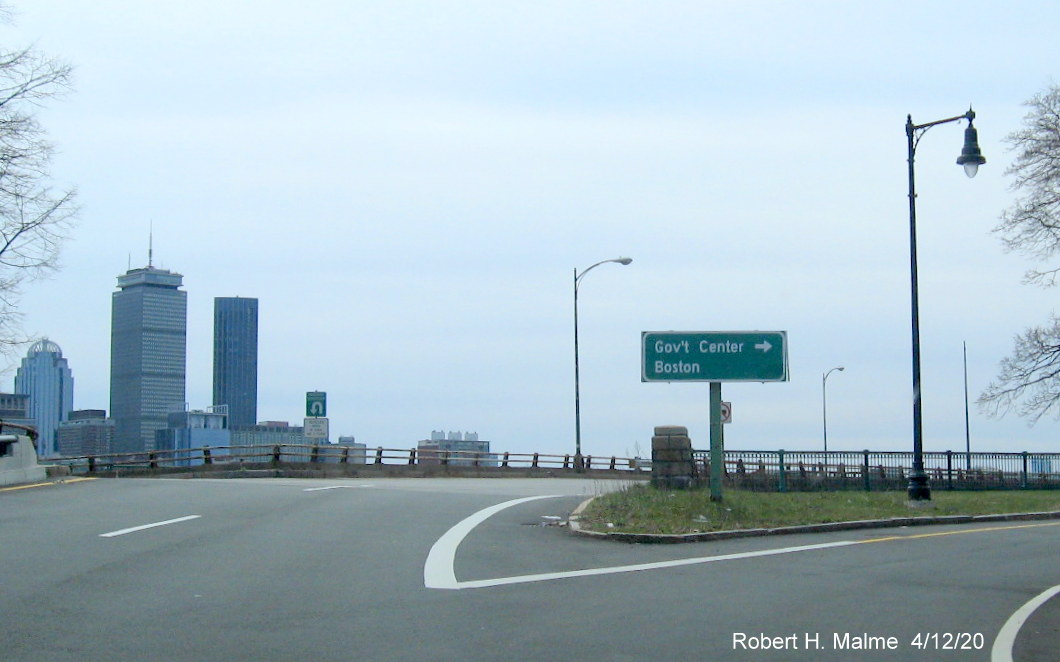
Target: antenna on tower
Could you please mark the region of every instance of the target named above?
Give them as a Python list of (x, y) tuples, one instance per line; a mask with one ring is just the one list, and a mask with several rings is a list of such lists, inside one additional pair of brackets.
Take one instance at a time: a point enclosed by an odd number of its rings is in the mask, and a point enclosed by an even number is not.
[(153, 267), (153, 221), (151, 221), (149, 227), (149, 256), (148, 267), (151, 268)]

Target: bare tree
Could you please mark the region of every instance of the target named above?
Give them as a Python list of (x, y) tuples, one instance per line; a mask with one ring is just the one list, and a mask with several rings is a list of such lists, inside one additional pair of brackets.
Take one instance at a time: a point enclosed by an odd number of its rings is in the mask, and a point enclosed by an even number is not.
[[(1022, 253), (1045, 266), (1027, 271), (1025, 282), (1047, 287), (1056, 285), (1060, 268), (1047, 263), (1060, 254), (1060, 87), (1053, 86), (1026, 102), (1031, 111), (1025, 116), (1023, 128), (1008, 135), (1007, 141), (1017, 157), (1005, 173), (1014, 177), (1012, 188), (1019, 194), (1012, 206), (1003, 213), (996, 231), (1001, 234), (1005, 249)], [(999, 375), (979, 397), (979, 405), (994, 415), (1013, 409), (1035, 422), (1050, 411), (1060, 411), (1060, 318), (1053, 316), (1047, 325), (1030, 328), (1017, 336), (1012, 354), (1001, 362)]]
[[(70, 84), (71, 66), (46, 57), (32, 48), (16, 50), (0, 50), (0, 353), (23, 341), (18, 306), (23, 284), (41, 277), (57, 268), (60, 248), (76, 210), (74, 189), (57, 192), (52, 189), (49, 171), (53, 149), (37, 119), (36, 112), (45, 101), (67, 91)], [(9, 14), (8, 8), (0, 4), (0, 21)]]
[(1028, 417), (1034, 423), (1060, 404), (1060, 319), (1053, 317), (1048, 325), (1035, 327), (1026, 330), (1015, 339), (1015, 345), (1011, 355), (1002, 360), (998, 376), (987, 388), (979, 398), (979, 405), (992, 414), (1002, 413), (1014, 408), (1019, 415)]

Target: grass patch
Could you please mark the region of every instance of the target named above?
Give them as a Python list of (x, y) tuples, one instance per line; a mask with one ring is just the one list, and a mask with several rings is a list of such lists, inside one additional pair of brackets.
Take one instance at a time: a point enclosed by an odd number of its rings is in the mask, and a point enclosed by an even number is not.
[(710, 502), (709, 489), (677, 490), (658, 489), (643, 484), (597, 497), (582, 514), (579, 521), (583, 528), (596, 531), (657, 534), (677, 534), (890, 518), (916, 516), (975, 515), (1060, 511), (1060, 491), (995, 491), (961, 492), (932, 491), (932, 502), (922, 507), (909, 507), (906, 492), (830, 492), (768, 493), (727, 490), (721, 503)]

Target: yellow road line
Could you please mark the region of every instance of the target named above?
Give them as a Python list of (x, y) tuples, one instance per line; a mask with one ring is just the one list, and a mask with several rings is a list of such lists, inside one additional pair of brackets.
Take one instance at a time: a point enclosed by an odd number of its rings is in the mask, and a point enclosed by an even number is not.
[(859, 543), (873, 543), (924, 538), (999, 531), (1052, 526), (1060, 526), (1060, 522), (1056, 521), (1038, 523), (988, 527), (981, 528), (907, 535), (905, 536), (892, 536), (856, 541)]
[(71, 478), (63, 480), (15, 486), (11, 487), (0, 488), (0, 492), (14, 491), (33, 488), (50, 486), (60, 484), (67, 484), (88, 481), (97, 480), (97, 478), (91, 477), (81, 477), (77, 478)]

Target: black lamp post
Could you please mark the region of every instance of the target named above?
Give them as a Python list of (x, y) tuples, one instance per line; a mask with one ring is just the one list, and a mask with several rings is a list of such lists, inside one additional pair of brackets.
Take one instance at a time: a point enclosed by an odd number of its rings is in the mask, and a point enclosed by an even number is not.
[(585, 269), (580, 274), (575, 268), (574, 273), (574, 345), (575, 367), (575, 402), (576, 424), (576, 440), (574, 464), (576, 471), (583, 471), (583, 457), (581, 452), (580, 397), (579, 353), (578, 332), (578, 289), (581, 281), (589, 271), (598, 266), (608, 263), (617, 263), (623, 265), (631, 264), (632, 259), (627, 257), (620, 257), (599, 262)]
[(910, 114), (907, 119), (906, 130), (908, 145), (909, 209), (910, 225), (911, 297), (912, 339), (913, 420), (913, 465), (908, 486), (908, 497), (914, 501), (931, 500), (931, 495), (928, 477), (924, 469), (922, 435), (922, 419), (918, 298), (914, 164), (915, 150), (924, 132), (933, 126), (968, 119), (968, 125), (965, 131), (965, 140), (962, 152), (956, 163), (963, 166), (968, 177), (974, 177), (979, 165), (986, 163), (977, 142), (977, 133), (972, 123), (976, 116), (971, 108), (963, 115), (918, 125), (913, 123)]

